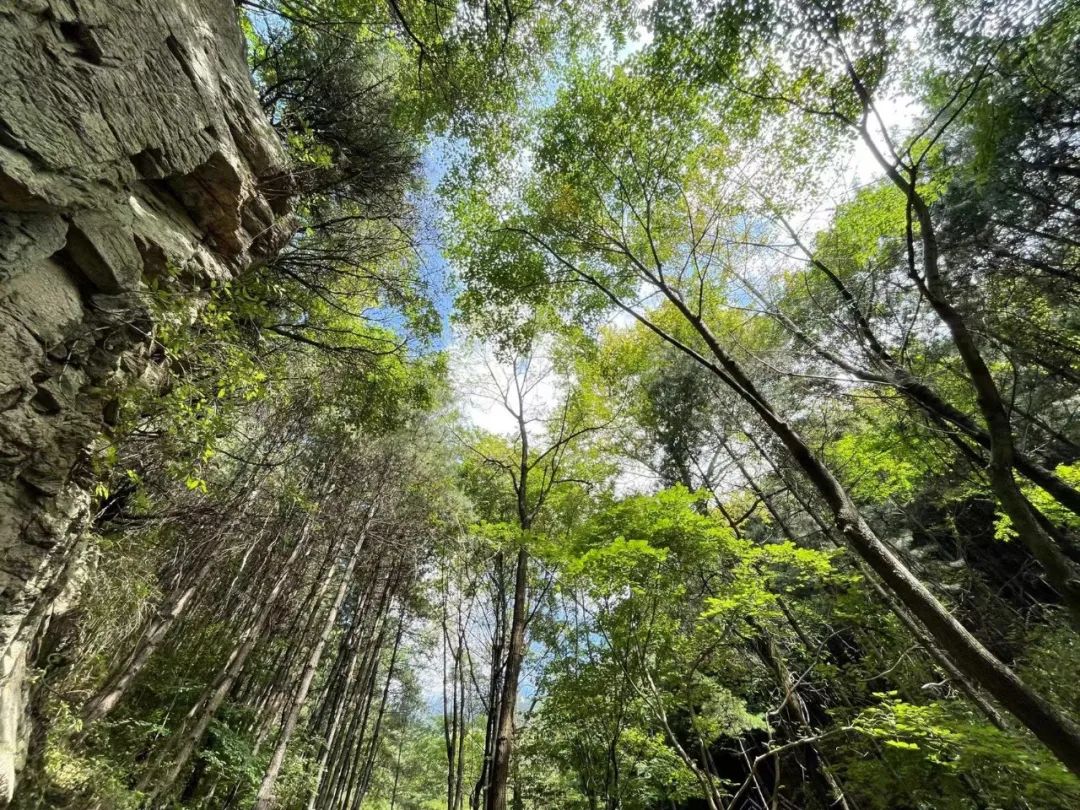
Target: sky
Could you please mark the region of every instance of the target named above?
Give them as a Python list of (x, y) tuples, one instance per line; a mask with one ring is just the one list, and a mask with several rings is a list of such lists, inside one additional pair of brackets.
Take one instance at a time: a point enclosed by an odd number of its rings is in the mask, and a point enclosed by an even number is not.
[[(419, 216), (418, 251), (423, 273), (442, 323), (442, 329), (434, 348), (448, 352), (451, 382), (457, 395), (461, 412), (467, 422), (476, 428), (507, 436), (516, 435), (517, 422), (498, 399), (498, 387), (506, 383), (508, 370), (496, 360), (491, 347), (468, 337), (453, 323), (455, 290), (450, 266), (443, 253), (443, 234), (439, 231), (443, 213), (437, 189), (463, 145), (440, 137), (431, 139), (422, 153), (421, 168), (424, 188), (413, 199)], [(806, 239), (829, 224), (837, 202), (850, 196), (853, 190), (880, 177), (881, 170), (868, 147), (860, 141), (853, 141), (851, 150), (838, 158), (835, 177), (838, 195), (800, 213), (795, 218)], [(418, 671), (426, 704), (433, 715), (441, 711), (442, 691), (441, 660), (435, 657)], [(879, 111), (887, 127), (903, 126), (919, 112), (912, 98), (902, 96), (883, 102)], [(531, 398), (533, 408), (543, 413), (558, 399), (560, 375), (549, 372), (538, 381)], [(640, 36), (615, 54), (619, 61), (648, 45), (648, 36)], [(543, 83), (537, 99), (541, 104), (554, 98), (555, 78)], [(650, 486), (653, 481), (637, 478), (622, 488), (628, 491), (639, 491)], [(522, 691), (523, 699), (528, 699), (536, 688), (527, 676)], [(622, 312), (612, 317), (616, 323), (628, 324), (632, 317)], [(484, 628), (474, 628), (480, 637)], [(541, 355), (539, 363), (547, 362)]]
[(442, 252), (443, 241), (439, 224), (442, 212), (436, 194), (436, 190), (449, 169), (454, 145), (443, 137), (435, 137), (427, 144), (421, 156), (421, 170), (423, 189), (415, 198), (419, 219), (418, 238), (419, 256), (425, 281), (429, 284), (433, 302), (442, 322), (442, 330), (436, 344), (436, 349), (446, 349), (452, 341), (451, 318), (454, 307), (454, 293), (449, 265)]
[[(495, 363), (491, 348), (467, 337), (452, 322), (455, 292), (451, 269), (443, 253), (439, 222), (442, 213), (434, 191), (448, 170), (450, 144), (440, 138), (433, 140), (423, 152), (422, 169), (426, 190), (416, 199), (420, 216), (419, 251), (425, 277), (431, 288), (432, 298), (442, 322), (442, 330), (434, 348), (448, 351), (452, 385), (459, 395), (463, 415), (474, 427), (500, 434), (512, 433), (516, 428), (513, 418), (505, 409), (486, 396), (478, 395), (478, 390), (490, 386), (490, 366)], [(873, 181), (882, 173), (869, 148), (858, 140), (846, 158), (837, 168), (841, 187), (848, 191)], [(795, 219), (806, 239), (829, 224), (837, 201), (831, 198), (826, 204), (804, 210)], [(916, 109), (911, 98), (897, 98), (882, 105), (881, 115), (889, 127), (911, 121)], [(554, 401), (557, 376), (553, 375), (539, 389), (538, 398), (545, 402)], [(633, 318), (624, 312), (618, 312), (611, 317), (615, 324), (628, 325)]]
[[(501, 434), (513, 432), (517, 427), (504, 408), (475, 392), (490, 382), (491, 348), (469, 338), (453, 323), (455, 291), (451, 268), (443, 252), (444, 240), (440, 225), (445, 216), (437, 191), (455, 159), (467, 149), (467, 144), (444, 137), (433, 137), (425, 146), (421, 156), (422, 189), (413, 197), (418, 215), (417, 247), (422, 273), (443, 326), (432, 348), (447, 351), (452, 385), (459, 395), (462, 413), (473, 426)], [(854, 190), (880, 177), (882, 172), (870, 150), (862, 141), (853, 140), (850, 151), (838, 156), (835, 168), (835, 193), (825, 196), (794, 216), (793, 220), (805, 240), (811, 241), (814, 234), (828, 226), (837, 204), (850, 197)], [(913, 97), (902, 95), (880, 101), (879, 114), (889, 129), (909, 123), (919, 112)], [(625, 60), (649, 45), (652, 33), (640, 26), (635, 35), (616, 51), (610, 43), (598, 47), (616, 61)], [(559, 78), (553, 73), (539, 84), (530, 105), (543, 106), (553, 102)], [(542, 383), (538, 396), (546, 402), (553, 401), (557, 393), (554, 388), (556, 375)], [(526, 160), (532, 148), (525, 143), (508, 160)], [(612, 317), (616, 324), (629, 324), (632, 319), (627, 313), (619, 312)], [(878, 135), (875, 122), (871, 121), (872, 134)], [(647, 7), (652, 0), (638, 0)]]
[[(467, 337), (453, 323), (455, 291), (451, 268), (442, 250), (444, 242), (440, 227), (443, 211), (436, 191), (451, 167), (454, 157), (466, 147), (445, 137), (434, 137), (426, 145), (421, 156), (422, 191), (413, 199), (419, 216), (418, 251), (424, 279), (428, 283), (432, 300), (442, 322), (442, 330), (433, 348), (446, 351), (449, 355), (451, 382), (460, 397), (463, 416), (475, 427), (501, 434), (513, 432), (516, 426), (510, 414), (487, 396), (476, 394), (477, 385), (490, 383), (489, 367), (494, 359), (491, 348)], [(613, 55), (620, 61), (647, 47), (652, 38), (651, 32), (640, 26), (634, 35)], [(554, 102), (558, 78), (553, 74), (542, 82), (531, 104), (545, 105)], [(555, 379), (554, 375), (537, 386), (536, 401), (550, 403), (556, 396)], [(514, 155), (515, 160), (532, 150), (528, 146)], [(620, 313), (615, 320), (626, 321), (630, 317)], [(647, 4), (652, 0), (640, 0)]]

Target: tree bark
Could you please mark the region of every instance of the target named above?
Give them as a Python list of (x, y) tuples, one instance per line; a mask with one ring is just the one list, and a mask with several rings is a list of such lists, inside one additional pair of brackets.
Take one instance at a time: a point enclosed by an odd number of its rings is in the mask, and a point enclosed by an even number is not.
[[(251, 624), (232, 653), (220, 675), (204, 692), (197, 703), (188, 713), (185, 724), (177, 736), (178, 742), (174, 750), (167, 749), (163, 752), (158, 764), (169, 763), (163, 772), (151, 766), (137, 785), (138, 790), (148, 792), (149, 802), (167, 793), (173, 786), (203, 738), (211, 721), (235, 683), (248, 657), (259, 641), (298, 559), (311, 551), (308, 541), (314, 518), (308, 514), (295, 545)], [(147, 790), (152, 783), (153, 789)]]
[[(915, 168), (908, 168), (909, 177), (905, 178), (895, 164), (887, 159), (877, 147), (864, 122), (859, 133), (888, 178), (907, 197), (909, 273), (947, 329), (966, 370), (990, 438), (990, 462), (987, 470), (991, 488), (1021, 541), (1043, 567), (1048, 581), (1059, 593), (1075, 627), (1080, 630), (1080, 569), (1069, 560), (1037, 518), (1033, 507), (1022, 493), (1013, 476), (1016, 455), (1010, 419), (998, 387), (961, 312), (949, 300), (947, 285), (940, 268), (940, 250), (931, 211), (917, 188)], [(857, 96), (866, 112), (874, 110), (873, 101), (855, 68), (844, 55), (845, 65)], [(918, 225), (918, 234), (922, 249), (922, 277), (914, 269), (914, 234), (912, 213)]]
[(510, 634), (505, 671), (503, 679), (492, 764), (485, 806), (487, 810), (506, 810), (507, 800), (507, 787), (510, 771), (510, 762), (514, 738), (514, 716), (519, 690), (519, 681), (525, 649), (525, 632), (527, 604), (528, 551), (523, 547), (518, 551), (515, 569), (515, 581)]
[(374, 502), (368, 509), (363, 524), (353, 545), (340, 581), (337, 592), (324, 622), (322, 630), (306, 662), (289, 710), (281, 730), (273, 753), (265, 771), (254, 805), (255, 810), (269, 810), (275, 802), (274, 788), (283, 763), (288, 744), (299, 720), (300, 713), (306, 700), (323, 654), (352, 581), (352, 576), (365, 543), (369, 527), (377, 508)]
[[(667, 342), (705, 366), (746, 402), (787, 450), (797, 467), (822, 497), (829, 510), (836, 533), (898, 597), (962, 671), (994, 697), (1054, 753), (1069, 770), (1080, 776), (1080, 728), (1053, 704), (1034, 691), (974, 637), (907, 568), (877, 536), (861, 514), (848, 492), (796, 431), (775, 410), (698, 315), (691, 311), (680, 295), (632, 255), (627, 255), (644, 276), (666, 297), (701, 338), (715, 363), (663, 330), (626, 304), (594, 277), (567, 262), (570, 268)], [(541, 241), (553, 255), (559, 256)]]
[(1080, 729), (1056, 707), (1029, 687), (961, 625), (874, 533), (843, 486), (814, 454), (798, 433), (772, 409), (771, 405), (756, 388), (733, 358), (728, 355), (702, 321), (691, 313), (674, 291), (664, 290), (669, 298), (695, 328), (719, 363), (721, 378), (747, 402), (783, 444), (799, 468), (820, 494), (832, 514), (834, 529), (884, 582), (922, 623), (960, 669), (982, 686), (1026, 726), (1073, 772), (1080, 776)]

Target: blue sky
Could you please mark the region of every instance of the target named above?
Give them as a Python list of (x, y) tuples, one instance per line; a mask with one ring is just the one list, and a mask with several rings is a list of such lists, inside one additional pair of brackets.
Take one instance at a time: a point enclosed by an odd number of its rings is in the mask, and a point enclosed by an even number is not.
[[(437, 190), (453, 163), (469, 147), (463, 142), (455, 141), (443, 136), (436, 136), (429, 140), (421, 154), (421, 172), (424, 188), (412, 198), (420, 218), (416, 236), (422, 275), (429, 286), (431, 298), (442, 321), (442, 331), (433, 348), (437, 350), (450, 348), (453, 338), (451, 323), (454, 307), (455, 292), (450, 266), (442, 252), (443, 240), (439, 228), (443, 213)], [(543, 78), (533, 97), (529, 101), (530, 106), (542, 108), (554, 102), (560, 79), (559, 71), (549, 71)], [(651, 39), (651, 34), (641, 27), (632, 38), (613, 55), (616, 61), (621, 61), (645, 47)]]
[(423, 277), (430, 287), (430, 295), (443, 324), (441, 334), (436, 342), (435, 349), (446, 349), (452, 341), (450, 319), (453, 312), (455, 292), (453, 288), (450, 267), (442, 252), (442, 235), (439, 229), (442, 210), (436, 191), (450, 167), (455, 145), (443, 137), (437, 137), (429, 141), (421, 156), (421, 172), (424, 186), (414, 199), (419, 217), (419, 224), (416, 236)]

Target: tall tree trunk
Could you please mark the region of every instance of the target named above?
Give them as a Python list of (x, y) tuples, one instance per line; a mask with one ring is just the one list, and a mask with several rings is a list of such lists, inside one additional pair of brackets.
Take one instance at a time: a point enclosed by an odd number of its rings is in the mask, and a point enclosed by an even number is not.
[(281, 729), (275, 749), (265, 771), (254, 806), (258, 810), (268, 810), (274, 805), (274, 787), (284, 761), (285, 753), (318, 668), (323, 652), (335, 625), (338, 614), (352, 583), (353, 574), (365, 542), (368, 530), (376, 510), (376, 502), (367, 511), (364, 522), (353, 545), (340, 581), (338, 589), (326, 618), (321, 632), (306, 662), (289, 711)]
[(517, 555), (511, 625), (506, 664), (499, 707), (495, 744), (485, 806), (487, 810), (506, 810), (507, 798), (507, 787), (510, 771), (510, 762), (514, 738), (514, 715), (518, 697), (520, 675), (525, 649), (525, 631), (527, 606), (528, 551), (522, 546)]
[(314, 519), (309, 513), (306, 517), (295, 546), (291, 551), (269, 593), (264, 599), (251, 624), (231, 654), (224, 669), (188, 713), (184, 726), (177, 735), (178, 742), (175, 747), (166, 748), (159, 758), (159, 766), (168, 762), (163, 771), (156, 767), (150, 767), (137, 786), (138, 790), (148, 792), (148, 801), (152, 802), (170, 791), (203, 738), (210, 723), (232, 688), (241, 672), (248, 657), (258, 643), (297, 562), (302, 556), (306, 557), (311, 550), (308, 541)]
[(913, 613), (962, 672), (984, 688), (1042, 741), (1070, 771), (1080, 776), (1080, 728), (1056, 706), (1037, 693), (979, 642), (874, 533), (845, 488), (788, 422), (779, 415), (733, 357), (728, 354), (700, 316), (694, 313), (676, 290), (669, 287), (663, 280), (635, 259), (638, 269), (657, 287), (701, 337), (715, 363), (622, 303), (620, 299), (593, 277), (575, 268), (584, 278), (605, 292), (612, 300), (667, 341), (706, 367), (746, 402), (784, 446), (799, 469), (817, 491), (829, 509), (835, 531)]
[[(948, 676), (995, 727), (1004, 730), (1009, 726), (998, 711), (986, 697), (940, 648), (934, 639), (904, 605), (898, 602), (894, 594), (883, 586), (878, 578), (870, 570), (863, 560), (856, 558), (855, 562), (866, 582), (870, 584), (889, 609), (918, 641), (926, 654)], [(818, 513), (816, 509), (802, 497), (793, 486), (789, 490), (802, 509), (811, 519), (830, 543), (839, 548), (844, 546), (843, 542), (835, 536), (833, 530)], [(761, 456), (770, 466), (778, 477), (785, 478), (784, 473), (752, 435), (747, 434)], [(815, 647), (803, 639), (804, 646), (809, 650)], [(788, 613), (782, 602), (781, 607)]]
[[(912, 375), (877, 338), (869, 321), (863, 313), (854, 295), (839, 275), (813, 253), (790, 224), (782, 216), (778, 219), (811, 264), (823, 273), (837, 291), (856, 324), (856, 333), (862, 346), (880, 372), (869, 371), (845, 360), (816, 341), (781, 311), (770, 313), (797, 338), (817, 354), (860, 380), (890, 385), (944, 429), (963, 435), (984, 449), (992, 451), (995, 440), (991, 433), (974, 419), (951, 404), (926, 383)], [(1080, 516), (1080, 492), (1057, 475), (1014, 447), (1011, 454), (1011, 463), (1016, 470), (1050, 494), (1060, 504)], [(747, 279), (739, 278), (754, 296), (764, 303), (769, 303)], [(1009, 425), (1008, 442), (1012, 446), (1012, 431)]]
[[(1075, 627), (1080, 628), (1080, 568), (1070, 561), (1036, 516), (1036, 511), (1021, 491), (1013, 475), (1013, 470), (1017, 457), (1009, 415), (998, 387), (962, 314), (951, 302), (947, 283), (941, 273), (939, 244), (930, 208), (917, 188), (915, 168), (908, 169), (909, 177), (904, 177), (897, 166), (882, 154), (864, 124), (860, 129), (861, 136), (887, 177), (907, 197), (909, 274), (949, 332), (976, 396), (976, 402), (990, 437), (990, 462), (987, 470), (991, 487), (1020, 540), (1040, 563), (1050, 584), (1059, 592)], [(845, 56), (845, 65), (857, 96), (867, 112), (873, 111), (873, 101), (855, 68)], [(922, 276), (915, 271), (915, 223), (922, 250)], [(1080, 753), (1077, 760), (1072, 767), (1080, 768)]]
[(470, 798), (470, 810), (479, 810), (482, 801), (486, 805), (486, 797), (490, 784), (490, 776), (496, 742), (504, 665), (503, 651), (506, 644), (505, 558), (501, 550), (495, 554), (495, 593), (493, 599), (495, 607), (495, 626), (493, 630), (491, 657), (486, 705), (487, 712), (486, 716), (484, 750), (480, 771)]

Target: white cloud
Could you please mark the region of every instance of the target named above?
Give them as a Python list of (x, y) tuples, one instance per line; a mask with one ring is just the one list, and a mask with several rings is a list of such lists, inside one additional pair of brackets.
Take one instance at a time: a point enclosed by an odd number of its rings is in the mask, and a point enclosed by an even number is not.
[[(456, 334), (449, 348), (451, 382), (465, 420), (474, 427), (503, 436), (516, 436), (519, 428), (515, 414), (519, 408), (514, 371), (509, 359), (497, 357), (493, 345)], [(561, 398), (565, 383), (564, 377), (554, 369), (547, 351), (541, 345), (530, 357), (517, 359), (517, 384), (521, 385), (528, 430), (532, 433), (548, 415)]]

